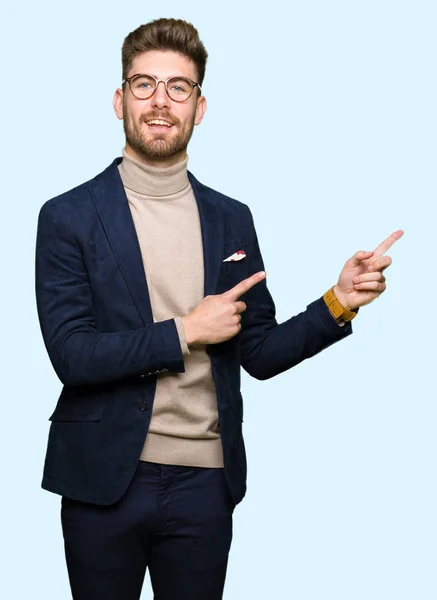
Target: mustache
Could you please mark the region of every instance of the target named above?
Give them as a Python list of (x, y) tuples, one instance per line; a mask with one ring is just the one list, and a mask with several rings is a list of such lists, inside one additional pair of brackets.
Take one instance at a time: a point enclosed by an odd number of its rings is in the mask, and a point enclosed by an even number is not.
[(173, 125), (177, 125), (181, 123), (180, 122), (178, 118), (172, 117), (169, 113), (165, 112), (158, 113), (156, 112), (152, 112), (145, 114), (142, 118), (144, 122), (146, 122), (152, 119), (163, 119), (173, 124)]

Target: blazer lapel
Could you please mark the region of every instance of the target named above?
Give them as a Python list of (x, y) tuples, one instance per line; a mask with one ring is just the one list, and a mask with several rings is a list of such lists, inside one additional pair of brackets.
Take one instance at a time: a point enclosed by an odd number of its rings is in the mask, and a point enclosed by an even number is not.
[(97, 183), (92, 190), (95, 203), (108, 238), (122, 274), (144, 325), (153, 323), (153, 318), (148, 287), (145, 275), (140, 248), (135, 227), (122, 181), (117, 167), (123, 159), (119, 157), (104, 171), (96, 177)]
[[(117, 157), (108, 168), (95, 178), (95, 184), (92, 189), (92, 195), (104, 228), (119, 266), (137, 309), (144, 325), (153, 323), (153, 317), (149, 292), (140, 249), (135, 227), (122, 181), (117, 167), (123, 158)], [(188, 175), (198, 207), (201, 229), (204, 259), (204, 296), (214, 294), (221, 265), (223, 249), (223, 230), (221, 202), (213, 197), (210, 190), (197, 181), (189, 171)]]
[(217, 282), (221, 266), (221, 262), (223, 253), (223, 219), (221, 203), (217, 196), (213, 197), (212, 190), (203, 185), (188, 171), (188, 175), (197, 203), (200, 219), (204, 260), (204, 296), (214, 294), (217, 286)]

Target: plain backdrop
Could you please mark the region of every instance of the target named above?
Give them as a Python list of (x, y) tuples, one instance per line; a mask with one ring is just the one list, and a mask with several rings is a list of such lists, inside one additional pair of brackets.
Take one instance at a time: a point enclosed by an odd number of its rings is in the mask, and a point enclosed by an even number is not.
[[(336, 282), (344, 262), (358, 250), (372, 250), (396, 228), (406, 233), (389, 251), (394, 263), (386, 272), (388, 288), (381, 298), (363, 309), (353, 323), (354, 334), (288, 372), (262, 383), (243, 374), (244, 428), (248, 457), (248, 495), (235, 511), (234, 534), (224, 598), (230, 600), (274, 598), (278, 600), (436, 600), (437, 591), (436, 385), (435, 266), (436, 138), (436, 3), (417, 0), (246, 2), (98, 2), (78, 0), (70, 3), (27, 1), (3, 6), (1, 30), (2, 133), (1, 304), (2, 327), (1, 442), (2, 474), (1, 515), (2, 570), (0, 596), (7, 599), (68, 600), (70, 596), (59, 516), (60, 497), (40, 490), (49, 419), (61, 388), (44, 349), (34, 299), (34, 247), (38, 212), (43, 202), (95, 176), (120, 154), (124, 141), (122, 125), (113, 114), (112, 96), (121, 79), (121, 47), (124, 37), (139, 25), (160, 16), (186, 18), (198, 28), (210, 56), (204, 86), (209, 108), (189, 147), (189, 168), (200, 181), (248, 204), (253, 213), (279, 322), (301, 311)], [(141, 598), (153, 598), (148, 577)]]

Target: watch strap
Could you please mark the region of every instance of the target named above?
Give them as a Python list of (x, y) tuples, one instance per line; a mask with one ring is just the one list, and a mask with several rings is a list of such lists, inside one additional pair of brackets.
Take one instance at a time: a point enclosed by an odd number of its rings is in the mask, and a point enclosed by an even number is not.
[(325, 293), (323, 297), (326, 304), (332, 315), (338, 320), (342, 320), (346, 322), (351, 321), (357, 314), (357, 312), (352, 311), (344, 307), (340, 302), (334, 292), (334, 288), (333, 287)]

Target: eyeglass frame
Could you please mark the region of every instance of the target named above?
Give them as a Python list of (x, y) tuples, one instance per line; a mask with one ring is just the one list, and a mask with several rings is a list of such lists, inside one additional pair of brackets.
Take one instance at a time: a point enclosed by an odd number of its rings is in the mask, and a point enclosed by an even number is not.
[[(138, 73), (126, 78), (122, 81), (122, 85), (127, 82), (130, 90), (133, 96), (137, 99), (143, 100), (147, 100), (151, 98), (156, 92), (158, 88), (159, 83), (163, 81), (165, 90), (168, 96), (172, 101), (180, 103), (186, 102), (192, 95), (194, 91), (195, 87), (198, 87), (200, 96), (201, 94), (201, 87), (199, 83), (194, 81), (189, 78), (185, 76), (174, 76), (170, 77), (166, 80), (157, 78), (152, 75), (144, 73)], [(167, 83), (172, 79), (178, 79), (176, 78), (184, 79), (190, 82), (192, 87), (192, 90), (190, 94), (186, 99), (182, 100), (174, 100), (170, 95), (167, 88)], [(141, 76), (150, 77), (155, 80), (156, 86), (152, 94), (146, 98), (138, 98), (132, 90), (131, 85), (131, 81)]]

